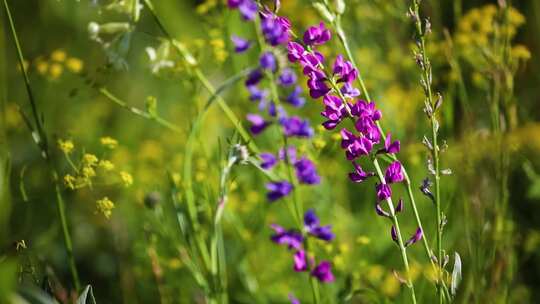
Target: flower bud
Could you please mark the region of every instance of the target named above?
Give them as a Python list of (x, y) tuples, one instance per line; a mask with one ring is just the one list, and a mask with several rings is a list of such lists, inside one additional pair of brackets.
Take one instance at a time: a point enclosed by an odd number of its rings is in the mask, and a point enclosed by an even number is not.
[(315, 9), (324, 20), (330, 23), (332, 23), (334, 20), (334, 16), (328, 9), (324, 4), (317, 2), (318, 3), (313, 3), (313, 6)]
[(341, 15), (345, 12), (346, 6), (345, 1), (343, 0), (335, 0), (334, 3), (335, 12), (339, 15)]

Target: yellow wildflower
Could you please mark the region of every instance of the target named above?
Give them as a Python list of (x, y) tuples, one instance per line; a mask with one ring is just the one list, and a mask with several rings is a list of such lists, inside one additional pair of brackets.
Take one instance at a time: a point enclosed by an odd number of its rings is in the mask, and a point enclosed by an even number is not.
[(54, 51), (51, 54), (51, 58), (53, 61), (60, 62), (64, 62), (67, 56), (64, 50), (59, 49)]
[(97, 165), (98, 161), (98, 158), (93, 154), (92, 154), (87, 153), (83, 155), (83, 163), (87, 166), (93, 166)]
[(49, 70), (49, 76), (50, 74), (51, 78), (56, 79), (62, 75), (63, 69), (62, 65), (61, 65), (57, 63), (52, 63)]
[(515, 45), (511, 50), (512, 57), (519, 59), (527, 60), (531, 58), (531, 54), (527, 47), (523, 45)]
[(125, 186), (127, 187), (133, 184), (133, 178), (131, 174), (125, 171), (122, 171), (118, 174), (120, 174), (120, 177)]
[(98, 165), (99, 165), (99, 167), (106, 171), (110, 171), (114, 170), (115, 166), (114, 165), (111, 161), (107, 160), (101, 160)]
[(49, 63), (42, 60), (38, 60), (35, 65), (36, 65), (36, 70), (37, 70), (39, 74), (44, 75), (46, 74), (49, 68)]
[(112, 209), (116, 208), (115, 207), (114, 203), (107, 197), (103, 197), (105, 198), (96, 201), (97, 210), (102, 213), (105, 217), (107, 219), (109, 219), (112, 214)]
[(59, 139), (58, 142), (58, 146), (61, 151), (66, 154), (70, 154), (73, 150), (74, 149), (74, 145), (72, 141), (70, 140), (63, 140)]
[(102, 137), (100, 140), (101, 144), (106, 147), (110, 149), (113, 149), (117, 147), (118, 145), (118, 141), (110, 137)]
[(75, 188), (75, 184), (76, 178), (69, 174), (66, 174), (64, 177), (64, 184), (70, 189), (74, 190)]
[(91, 178), (92, 177), (96, 176), (96, 174), (95, 170), (91, 167), (83, 167), (82, 172), (83, 176), (87, 179)]
[(71, 72), (76, 73), (80, 73), (82, 70), (84, 66), (83, 62), (80, 59), (72, 57), (70, 58), (68, 58), (66, 62), (66, 66)]
[(315, 139), (313, 142), (313, 144), (315, 148), (321, 150), (319, 149), (323, 149), (326, 145), (326, 142), (322, 139)]

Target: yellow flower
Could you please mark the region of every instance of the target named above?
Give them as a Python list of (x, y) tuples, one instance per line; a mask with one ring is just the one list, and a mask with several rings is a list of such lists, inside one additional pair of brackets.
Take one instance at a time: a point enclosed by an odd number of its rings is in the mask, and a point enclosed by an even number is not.
[(103, 197), (105, 198), (96, 201), (97, 210), (102, 213), (105, 217), (107, 219), (109, 219), (112, 214), (112, 209), (116, 208), (115, 207), (114, 203), (107, 197)]
[(36, 70), (37, 70), (39, 74), (44, 75), (46, 74), (49, 68), (49, 63), (42, 60), (38, 60), (36, 63)]
[(114, 165), (111, 161), (107, 160), (101, 160), (98, 165), (99, 165), (99, 167), (106, 171), (110, 171), (114, 170), (115, 166)]
[(74, 149), (74, 145), (72, 141), (70, 140), (63, 140), (59, 139), (58, 142), (58, 146), (61, 151), (66, 154), (70, 154), (73, 150)]
[(512, 57), (519, 59), (527, 60), (531, 58), (531, 54), (527, 47), (523, 45), (515, 45), (511, 50)]
[(84, 178), (88, 179), (92, 177), (96, 176), (96, 174), (95, 170), (91, 167), (83, 167), (82, 169), (82, 173), (84, 177)]
[(66, 62), (66, 66), (71, 72), (76, 73), (80, 73), (82, 70), (84, 66), (84, 64), (81, 60), (77, 58), (71, 57), (72, 58), (68, 58)]
[(370, 238), (364, 235), (360, 236), (356, 239), (356, 241), (357, 243), (361, 245), (367, 245), (371, 242)]
[(110, 149), (113, 149), (117, 147), (118, 143), (118, 141), (110, 137), (102, 137), (100, 140), (101, 144), (106, 147)]
[(65, 60), (67, 56), (64, 50), (59, 49), (54, 51), (51, 54), (51, 59), (54, 61), (61, 62), (65, 61)]
[(51, 78), (56, 79), (62, 75), (63, 69), (62, 65), (61, 65), (57, 63), (52, 63), (49, 70), (49, 76), (50, 74)]
[(93, 166), (97, 165), (98, 161), (98, 158), (93, 154), (92, 154), (87, 153), (83, 155), (83, 163), (87, 166)]
[(127, 187), (133, 184), (133, 179), (132, 175), (125, 171), (122, 171), (118, 174), (120, 174), (120, 177), (125, 186)]
[(315, 139), (313, 142), (313, 144), (315, 148), (321, 150), (319, 149), (323, 149), (326, 145), (326, 142), (322, 139)]
[(69, 174), (66, 174), (64, 177), (64, 184), (70, 189), (74, 190), (75, 188), (75, 184), (76, 178)]

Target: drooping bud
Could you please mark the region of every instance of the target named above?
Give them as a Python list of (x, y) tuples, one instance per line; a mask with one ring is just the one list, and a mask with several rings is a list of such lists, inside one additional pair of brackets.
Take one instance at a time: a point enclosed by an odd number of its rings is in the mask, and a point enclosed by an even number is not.
[(312, 4), (315, 9), (324, 20), (330, 23), (333, 23), (335, 17), (334, 16), (323, 3), (317, 2)]

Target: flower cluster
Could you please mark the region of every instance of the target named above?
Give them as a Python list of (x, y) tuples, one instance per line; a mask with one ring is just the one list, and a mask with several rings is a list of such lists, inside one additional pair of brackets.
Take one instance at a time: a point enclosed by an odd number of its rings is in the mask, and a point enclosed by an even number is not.
[(309, 257), (304, 248), (304, 243), (307, 237), (312, 237), (329, 243), (335, 237), (331, 230), (331, 226), (321, 226), (319, 220), (312, 208), (304, 214), (304, 224), (303, 233), (293, 229), (288, 230), (278, 225), (274, 224), (271, 226), (275, 233), (271, 236), (271, 240), (277, 244), (284, 245), (290, 250), (294, 252), (293, 259), (293, 267), (294, 271), (299, 272), (310, 271), (310, 275), (314, 277), (321, 282), (328, 283), (335, 281), (330, 261), (323, 260), (316, 265), (314, 257)]
[[(289, 138), (311, 138), (314, 132), (308, 120), (295, 115), (289, 115), (286, 108), (281, 104), (287, 104), (294, 108), (301, 108), (305, 103), (305, 99), (302, 95), (302, 88), (297, 83), (298, 76), (292, 69), (286, 66), (286, 59), (280, 57), (282, 53), (279, 48), (285, 46), (290, 40), (290, 23), (288, 19), (280, 16), (266, 8), (258, 13), (260, 32), (264, 39), (258, 65), (247, 76), (245, 82), (250, 101), (255, 102), (260, 113), (249, 113), (246, 118), (250, 125), (249, 129), (252, 134), (256, 136), (262, 133), (269, 127), (273, 125), (279, 126), (284, 137)], [(320, 177), (317, 173), (314, 163), (305, 156), (296, 157), (296, 149), (292, 146), (282, 149), (276, 155), (268, 152), (260, 154), (262, 168), (270, 170), (281, 160), (294, 168), (298, 182), (302, 184), (313, 185), (320, 183)], [(292, 192), (294, 187), (291, 181), (283, 180), (269, 183), (265, 186), (268, 190), (267, 197), (270, 202), (276, 201)], [(228, 4), (230, 8), (238, 9), (246, 21), (254, 20), (258, 17), (250, 11), (252, 0), (229, 0)], [(249, 40), (235, 35), (230, 38), (233, 43), (235, 52), (240, 53), (248, 51), (253, 43)], [(313, 31), (312, 35), (305, 38), (311, 41), (324, 42), (330, 33), (322, 27), (320, 32)], [(265, 84), (271, 88), (264, 88)]]
[[(374, 102), (354, 99), (360, 95), (359, 89), (353, 87), (353, 83), (358, 77), (358, 72), (351, 62), (344, 59), (343, 55), (338, 55), (334, 61), (331, 69), (325, 65), (325, 56), (317, 51), (316, 47), (324, 44), (331, 39), (331, 32), (321, 23), (317, 26), (312, 26), (304, 33), (302, 42), (289, 41), (288, 46), (288, 57), (290, 62), (300, 64), (304, 75), (308, 78), (307, 85), (310, 90), (310, 96), (314, 99), (322, 98), (325, 110), (320, 113), (327, 120), (321, 124), (327, 130), (335, 129), (344, 119), (350, 119), (354, 126), (353, 130), (342, 128), (340, 132), (341, 136), (341, 147), (345, 152), (346, 159), (352, 163), (354, 170), (349, 176), (350, 180), (358, 184), (376, 174), (372, 172), (365, 172), (358, 162), (363, 157), (370, 159), (374, 158), (381, 154), (397, 154), (400, 149), (400, 141), (391, 141), (391, 135), (387, 134), (382, 142), (382, 135), (378, 126), (378, 122), (382, 117), (382, 112), (377, 109)], [(377, 202), (375, 208), (378, 215), (392, 217), (403, 209), (402, 199), (396, 208), (390, 213), (384, 210), (380, 203), (384, 201), (390, 202), (392, 194), (391, 184), (403, 182), (404, 178), (402, 167), (400, 162), (396, 160), (386, 168), (385, 176), (376, 185)], [(422, 232), (419, 228), (417, 232), (405, 245), (412, 244), (422, 238)], [(395, 230), (392, 226), (392, 237), (394, 239)]]

